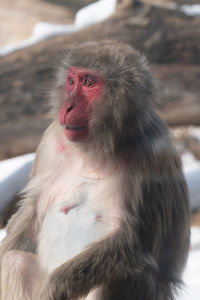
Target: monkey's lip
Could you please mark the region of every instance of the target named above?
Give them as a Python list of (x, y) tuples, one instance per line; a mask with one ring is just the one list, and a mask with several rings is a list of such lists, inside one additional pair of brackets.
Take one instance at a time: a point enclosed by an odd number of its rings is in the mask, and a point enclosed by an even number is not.
[(78, 131), (83, 129), (87, 126), (84, 125), (80, 126), (75, 126), (67, 125), (66, 124), (65, 129), (72, 131)]

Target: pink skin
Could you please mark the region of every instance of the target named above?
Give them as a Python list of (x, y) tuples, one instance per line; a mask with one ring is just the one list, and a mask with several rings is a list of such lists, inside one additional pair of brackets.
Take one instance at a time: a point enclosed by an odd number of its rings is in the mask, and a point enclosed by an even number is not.
[(102, 95), (103, 87), (102, 81), (99, 75), (89, 70), (76, 67), (69, 67), (66, 80), (66, 99), (60, 111), (59, 118), (60, 124), (64, 126), (64, 131), (65, 135), (70, 141), (77, 142), (87, 137), (88, 136), (92, 111), (92, 104)]
[(66, 215), (69, 211), (69, 210), (73, 208), (73, 206), (67, 205), (61, 208), (61, 212), (65, 214)]
[(100, 220), (101, 222), (102, 216), (101, 214), (97, 214), (95, 217), (95, 221), (99, 222)]
[(65, 153), (66, 152), (65, 149), (65, 145), (61, 142), (58, 141), (56, 147), (57, 154), (58, 153)]

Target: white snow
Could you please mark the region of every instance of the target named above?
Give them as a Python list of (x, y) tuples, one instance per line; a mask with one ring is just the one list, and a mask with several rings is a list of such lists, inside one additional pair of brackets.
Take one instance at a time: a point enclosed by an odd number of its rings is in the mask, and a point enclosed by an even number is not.
[(200, 4), (195, 4), (193, 5), (182, 5), (180, 6), (180, 10), (184, 12), (186, 14), (190, 16), (200, 16)]
[(194, 127), (192, 126), (189, 130), (189, 134), (196, 139), (199, 143), (200, 145), (200, 127)]
[(2, 241), (6, 235), (6, 230), (5, 229), (1, 229), (0, 232), (0, 245)]
[(15, 43), (4, 46), (0, 48), (0, 56), (4, 56), (13, 52), (33, 45), (41, 41), (49, 38), (55, 36), (63, 34), (70, 33), (75, 31), (75, 26), (73, 25), (53, 25), (46, 22), (38, 22), (34, 27), (33, 32), (31, 37), (18, 43)]
[(0, 182), (3, 181), (13, 174), (19, 170), (25, 165), (30, 162), (32, 163), (34, 159), (35, 155), (36, 154), (30, 153), (32, 154), (28, 154), (21, 156), (20, 156), (2, 161), (0, 161)]
[[(175, 10), (179, 10), (190, 16), (199, 16), (200, 14), (200, 4), (186, 5), (179, 5), (175, 2), (173, 2), (169, 1), (169, 2), (164, 3), (164, 7), (167, 7), (168, 9)], [(155, 6), (162, 7), (163, 5), (163, 3), (159, 1), (154, 3)]]
[(189, 189), (190, 199), (192, 211), (200, 207), (200, 161), (197, 161), (191, 153), (184, 153), (186, 154), (182, 155), (183, 168), (186, 179)]
[(84, 7), (77, 12), (75, 19), (75, 24), (77, 28), (81, 28), (95, 24), (103, 21), (109, 17), (114, 13), (116, 4), (116, 0), (101, 0), (91, 4), (86, 7)]
[(33, 45), (39, 42), (52, 37), (55, 36), (72, 33), (90, 25), (92, 25), (102, 21), (109, 17), (114, 13), (115, 9), (116, 0), (100, 0), (91, 4), (79, 10), (76, 15), (74, 24), (70, 25), (63, 25), (59, 24), (55, 25), (44, 22), (40, 22), (35, 25), (33, 32), (31, 37), (18, 43), (11, 44), (0, 47), (0, 57), (9, 54), (13, 52)]
[(17, 193), (22, 190), (26, 183), (32, 164), (35, 155), (33, 154), (29, 154), (25, 155), (10, 159), (6, 160), (0, 162), (0, 212), (4, 210), (4, 209)]
[(200, 166), (200, 161), (197, 161), (193, 155), (192, 153), (188, 152), (187, 152), (182, 155), (183, 169), (185, 174), (196, 171), (197, 170), (199, 170)]
[(183, 279), (184, 279), (185, 286), (184, 290), (180, 295), (178, 299), (181, 300), (199, 300), (200, 298), (200, 227), (192, 227), (191, 232), (191, 248), (186, 268), (185, 270)]
[(49, 38), (55, 36), (63, 34), (70, 33), (75, 31), (75, 29), (74, 25), (53, 25), (46, 22), (38, 22), (34, 27), (33, 32), (31, 37), (18, 43), (15, 43), (4, 46), (0, 48), (0, 57), (11, 53), (17, 50), (19, 50), (33, 45), (41, 41)]

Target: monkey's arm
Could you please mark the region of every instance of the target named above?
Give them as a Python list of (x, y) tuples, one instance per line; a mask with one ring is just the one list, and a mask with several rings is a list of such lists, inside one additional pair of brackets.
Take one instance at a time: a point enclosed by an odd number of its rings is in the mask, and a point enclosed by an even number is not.
[(126, 229), (121, 228), (121, 229), (111, 236), (92, 245), (90, 248), (61, 266), (54, 271), (50, 276), (44, 291), (43, 292), (41, 298), (42, 300), (77, 299), (86, 295), (93, 289), (102, 284), (106, 285), (120, 283), (143, 275), (145, 271), (152, 270), (152, 271), (156, 270), (156, 266), (151, 258), (141, 253), (137, 255), (137, 250), (135, 249), (133, 253), (130, 237), (126, 237)]

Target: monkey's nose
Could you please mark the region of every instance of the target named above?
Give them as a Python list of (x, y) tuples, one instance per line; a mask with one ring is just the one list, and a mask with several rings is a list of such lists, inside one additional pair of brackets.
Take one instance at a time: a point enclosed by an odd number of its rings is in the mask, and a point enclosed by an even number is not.
[(68, 113), (73, 109), (73, 105), (70, 105), (67, 109), (67, 113)]

